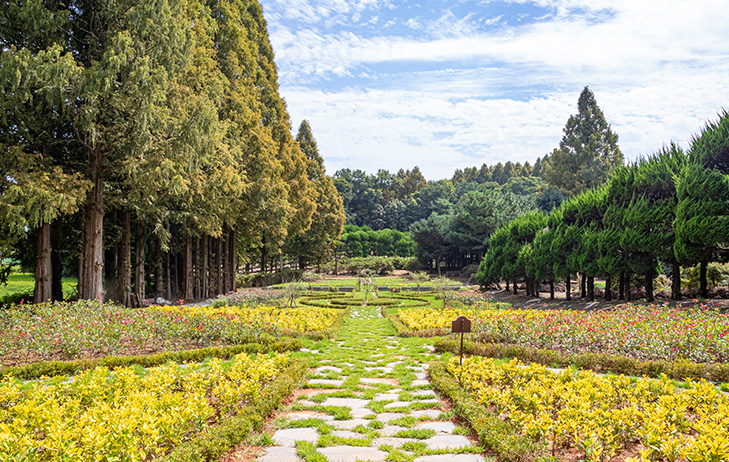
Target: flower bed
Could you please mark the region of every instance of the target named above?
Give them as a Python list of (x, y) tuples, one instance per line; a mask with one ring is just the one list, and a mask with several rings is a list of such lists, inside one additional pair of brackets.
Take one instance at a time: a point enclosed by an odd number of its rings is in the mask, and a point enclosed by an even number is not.
[(530, 440), (548, 442), (552, 455), (560, 455), (576, 449), (589, 461), (607, 460), (616, 455), (625, 456), (640, 450), (647, 460), (713, 461), (726, 460), (729, 456), (729, 397), (707, 381), (690, 382), (687, 389), (678, 389), (669, 379), (633, 379), (623, 376), (601, 376), (592, 372), (571, 370), (555, 371), (540, 365), (522, 365), (517, 360), (501, 365), (491, 359), (467, 358), (461, 367), (454, 357), (447, 368), (472, 396)]
[(140, 374), (132, 367), (117, 369), (113, 373), (103, 366), (82, 373), (69, 380), (62, 376), (43, 381), (25, 383), (9, 377), (0, 382), (0, 420), (0, 460), (112, 460), (150, 460), (168, 452), (209, 426), (221, 424), (236, 415), (263, 392), (264, 386), (290, 364), (286, 355), (252, 358), (241, 353), (227, 366), (216, 358), (203, 365), (190, 365), (184, 368), (174, 363), (149, 369)]
[(270, 338), (279, 336), (282, 332), (306, 332), (330, 327), (337, 318), (334, 310), (262, 308), (234, 307), (219, 309), (204, 307), (158, 307), (140, 310), (131, 310), (112, 304), (104, 304), (93, 301), (80, 301), (18, 306), (0, 311), (0, 358), (3, 366), (24, 364), (45, 360), (61, 360), (81, 358), (98, 358), (114, 354), (137, 355), (160, 351), (179, 350), (265, 341)]
[(451, 321), (462, 315), (473, 321), (473, 338), (479, 342), (510, 344), (542, 349), (551, 349), (570, 354), (590, 352), (632, 357), (641, 360), (685, 360), (695, 362), (729, 363), (729, 314), (722, 314), (711, 306), (700, 304), (687, 308), (676, 308), (656, 304), (647, 306), (626, 304), (609, 311), (536, 310), (500, 309), (498, 305), (487, 302), (475, 302), (472, 308), (442, 309), (438, 310), (424, 309), (402, 310), (397, 314), (403, 323), (413, 331), (450, 328)]
[(538, 348), (553, 349), (570, 353), (593, 352), (628, 356), (643, 360), (669, 360), (684, 359), (696, 362), (729, 362), (729, 314), (721, 314), (709, 305), (698, 305), (687, 308), (672, 308), (666, 305), (655, 304), (646, 306), (627, 304), (610, 311), (530, 310), (482, 310), (476, 313), (472, 331), (483, 341), (521, 345)]

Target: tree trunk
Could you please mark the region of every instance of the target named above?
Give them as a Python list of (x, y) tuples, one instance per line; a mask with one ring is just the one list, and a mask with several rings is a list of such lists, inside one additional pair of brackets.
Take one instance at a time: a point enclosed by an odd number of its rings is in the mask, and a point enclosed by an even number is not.
[(135, 281), (134, 285), (135, 293), (138, 299), (140, 308), (142, 305), (142, 301), (145, 297), (145, 257), (146, 251), (145, 246), (144, 229), (142, 221), (138, 221), (137, 226), (137, 234), (135, 242), (136, 247), (135, 251)]
[(606, 279), (605, 284), (605, 295), (604, 297), (606, 301), (611, 301), (612, 299), (612, 279), (609, 275)]
[(525, 277), (525, 292), (527, 297), (533, 296), (532, 295), (531, 277)]
[(631, 275), (630, 271), (626, 271), (625, 274), (625, 300), (627, 301), (631, 301)]
[(173, 286), (172, 291), (172, 296), (169, 301), (172, 301), (179, 298), (181, 290), (180, 289), (180, 272), (179, 253), (174, 253), (176, 254), (171, 255), (172, 263), (171, 265), (172, 273)]
[(281, 252), (279, 253), (280, 265), (281, 279), (281, 283), (285, 283), (284, 268), (284, 257), (283, 252)]
[(52, 296), (52, 292), (51, 277), (52, 273), (51, 256), (51, 223), (43, 223), (39, 229), (37, 241), (37, 260), (35, 278), (34, 304), (42, 303), (51, 300)]
[(705, 299), (708, 298), (708, 292), (707, 271), (707, 267), (708, 265), (706, 261), (702, 261), (700, 264), (700, 297)]
[(551, 278), (549, 282), (550, 290), (550, 300), (554, 300), (555, 296), (554, 278)]
[(202, 265), (202, 240), (199, 236), (195, 240), (195, 247), (194, 270), (194, 293), (195, 299), (202, 299), (202, 278), (203, 276), (201, 271)]
[(512, 285), (513, 289), (513, 293), (515, 296), (518, 292), (517, 293), (518, 288), (516, 279), (515, 278), (512, 282), (514, 283)]
[(130, 225), (131, 219), (129, 211), (125, 211), (123, 219), (123, 225), (121, 245), (121, 264), (119, 280), (120, 300), (123, 305), (127, 307), (131, 306), (131, 300), (130, 296), (131, 292), (131, 252)]
[(674, 257), (672, 264), (672, 272), (673, 270), (672, 279), (672, 293), (671, 298), (674, 300), (679, 300), (682, 298), (681, 293), (681, 281), (680, 266), (677, 260)]
[(229, 290), (234, 293), (236, 289), (237, 263), (237, 232), (233, 230), (230, 233), (229, 244), (230, 248), (229, 252), (230, 264), (230, 277)]
[(164, 255), (162, 252), (161, 244), (157, 239), (155, 247), (156, 248), (155, 257), (155, 280), (154, 284), (155, 290), (154, 295), (155, 299), (162, 297), (164, 297), (164, 284), (165, 280), (164, 273), (164, 261), (163, 263)]
[(571, 300), (571, 275), (567, 275), (565, 279), (566, 285), (566, 300)]
[(646, 301), (650, 302), (654, 301), (653, 286), (653, 272), (648, 270), (645, 274), (645, 282), (644, 282), (646, 294)]
[(183, 282), (182, 280), (183, 288), (183, 293), (182, 298), (187, 301), (192, 299), (194, 295), (193, 293), (192, 268), (193, 264), (192, 257), (193, 259), (192, 250), (192, 237), (188, 234), (185, 238), (184, 259)]
[(82, 250), (80, 266), (79, 283), (79, 299), (96, 300), (104, 301), (103, 284), (103, 221), (104, 213), (103, 195), (102, 156), (99, 152), (93, 154), (92, 178), (93, 186), (89, 196), (89, 201), (85, 209)]
[(625, 300), (625, 272), (621, 271), (619, 279), (619, 294), (618, 299), (621, 300)]
[(59, 216), (51, 225), (51, 285), (52, 299), (58, 301), (63, 300), (63, 287), (62, 283), (63, 267), (61, 252), (63, 229), (63, 220)]
[(222, 280), (222, 241), (220, 237), (216, 239), (216, 253), (215, 257), (216, 273), (216, 295), (219, 295), (223, 293)]
[(166, 286), (165, 284), (166, 292), (166, 297), (165, 297), (168, 301), (172, 301), (172, 294), (171, 263), (171, 257), (169, 249), (166, 255)]
[(266, 245), (265, 236), (266, 235), (262, 236), (261, 255), (261, 260), (260, 271), (261, 273), (265, 273), (266, 269), (266, 261), (267, 257), (266, 252)]
[(580, 273), (580, 298), (585, 298), (587, 295), (587, 288), (586, 279), (587, 277), (585, 273)]
[(540, 298), (540, 281), (535, 278), (532, 278), (533, 284), (533, 294), (535, 298)]
[(594, 277), (592, 276), (587, 276), (587, 293), (588, 301), (590, 302), (594, 302)]
[(505, 281), (505, 286), (506, 286), (505, 288), (507, 292), (510, 291), (510, 283), (508, 279), (508, 277)]
[(209, 299), (209, 273), (208, 269), (209, 255), (209, 237), (206, 233), (202, 239), (202, 258), (201, 277), (201, 298), (205, 299)]

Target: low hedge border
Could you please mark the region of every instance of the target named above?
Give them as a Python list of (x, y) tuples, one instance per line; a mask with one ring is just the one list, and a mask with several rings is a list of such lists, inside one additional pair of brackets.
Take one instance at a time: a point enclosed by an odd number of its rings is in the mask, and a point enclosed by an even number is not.
[(167, 455), (156, 460), (162, 462), (202, 462), (219, 461), (224, 455), (243, 442), (249, 434), (262, 428), (265, 421), (300, 382), (308, 371), (308, 362), (304, 360), (293, 360), (288, 368), (280, 374), (270, 383), (264, 386), (261, 393), (250, 405), (245, 407), (235, 416), (224, 420), (220, 425), (207, 427), (189, 441), (178, 446)]
[(458, 415), (465, 419), (479, 436), (479, 442), (488, 450), (494, 451), (502, 461), (517, 462), (539, 461), (544, 462), (558, 460), (546, 454), (547, 450), (546, 444), (540, 444), (519, 434), (510, 424), (500, 419), (486, 407), (480, 403), (468, 392), (463, 389), (458, 382), (447, 370), (446, 362), (438, 361), (430, 364), (429, 371), (431, 382), (441, 393), (449, 397)]
[[(609, 372), (633, 376), (644, 376), (656, 378), (663, 374), (672, 379), (678, 380), (695, 379), (704, 379), (714, 382), (729, 382), (729, 363), (696, 363), (688, 361), (643, 361), (625, 356), (597, 353), (568, 354), (553, 350), (514, 345), (494, 343), (475, 343), (467, 340), (464, 344), (464, 353), (472, 355), (496, 358), (516, 358), (524, 362), (532, 362), (549, 366), (564, 367), (575, 366), (582, 369), (588, 369), (597, 372)], [(459, 353), (460, 344), (458, 341), (448, 338), (435, 339), (434, 344), (437, 351)]]
[(382, 316), (389, 319), (395, 329), (399, 337), (419, 337), (423, 338), (430, 337), (444, 336), (449, 334), (450, 330), (444, 328), (440, 328), (423, 330), (411, 330), (402, 322), (397, 313), (389, 314), (387, 312), (387, 307), (382, 307)]
[(0, 370), (0, 378), (11, 376), (24, 380), (30, 380), (37, 379), (43, 376), (70, 375), (99, 366), (114, 368), (138, 365), (145, 367), (157, 366), (171, 361), (180, 362), (199, 362), (211, 357), (227, 359), (241, 353), (253, 354), (260, 353), (294, 351), (298, 350), (304, 346), (303, 340), (285, 337), (278, 340), (265, 344), (254, 343), (189, 350), (164, 352), (148, 355), (130, 356), (111, 356), (95, 359), (83, 359), (67, 361), (43, 361), (20, 366), (11, 366)]

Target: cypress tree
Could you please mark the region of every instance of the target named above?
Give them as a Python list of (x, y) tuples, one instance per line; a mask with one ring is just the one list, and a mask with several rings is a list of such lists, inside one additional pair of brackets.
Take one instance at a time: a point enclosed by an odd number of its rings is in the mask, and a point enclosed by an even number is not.
[(623, 155), (618, 146), (618, 136), (614, 133), (597, 104), (593, 93), (586, 86), (578, 99), (578, 113), (570, 117), (564, 129), (564, 134), (559, 147), (552, 152), (546, 164), (544, 176), (547, 182), (568, 194), (573, 195), (604, 183), (616, 167), (623, 164)]

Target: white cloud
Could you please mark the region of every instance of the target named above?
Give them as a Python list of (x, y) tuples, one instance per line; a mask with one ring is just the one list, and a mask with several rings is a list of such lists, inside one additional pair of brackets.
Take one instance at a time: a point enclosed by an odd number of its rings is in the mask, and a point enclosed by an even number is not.
[[(299, 27), (297, 22), (272, 21), (272, 38), (285, 97), (295, 126), (303, 118), (309, 119), (330, 173), (344, 167), (392, 171), (419, 165), (428, 178), (449, 177), (455, 168), (508, 161), (532, 162), (558, 145), (566, 119), (576, 111), (577, 98), (584, 85), (589, 85), (607, 118), (620, 137), (620, 147), (629, 159), (654, 152), (672, 139), (686, 145), (691, 135), (699, 130), (707, 118), (714, 119), (720, 108), (729, 106), (729, 30), (724, 23), (729, 14), (729, 3), (706, 0), (663, 2), (652, 0), (513, 0), (517, 3), (537, 4), (553, 11), (537, 23), (504, 27), (505, 19), (488, 14), (488, 3), (481, 7), (485, 14), (459, 17), (452, 13), (413, 17), (406, 23), (411, 29), (410, 36), (363, 36), (322, 27)], [(278, 5), (297, 5), (298, 11), (283, 10), (286, 18), (313, 22), (336, 21), (339, 15), (373, 11), (388, 30), (397, 24), (386, 10), (395, 6), (374, 0), (342, 1), (268, 0)], [(343, 88), (331, 89), (327, 83), (342, 76), (349, 79)], [(500, 25), (487, 29), (474, 27), (479, 22)], [(423, 34), (414, 39), (412, 30)], [(386, 66), (387, 73), (376, 72)]]

